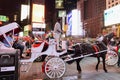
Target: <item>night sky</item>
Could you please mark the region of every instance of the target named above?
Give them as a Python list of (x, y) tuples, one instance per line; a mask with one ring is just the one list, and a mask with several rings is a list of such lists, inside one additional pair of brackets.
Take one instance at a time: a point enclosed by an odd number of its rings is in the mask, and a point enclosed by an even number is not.
[(9, 11), (10, 13), (17, 10), (18, 8), (19, 10), (19, 1), (21, 0), (0, 0), (0, 14), (7, 14)]

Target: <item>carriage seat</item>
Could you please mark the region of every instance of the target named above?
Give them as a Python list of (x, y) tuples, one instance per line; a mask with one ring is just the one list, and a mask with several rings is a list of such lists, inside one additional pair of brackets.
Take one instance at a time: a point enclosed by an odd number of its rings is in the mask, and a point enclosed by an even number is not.
[(40, 52), (40, 53), (46, 51), (48, 47), (48, 43), (46, 41), (41, 52), (40, 51), (39, 48), (42, 42), (43, 41), (37, 41), (33, 43), (31, 47), (32, 48), (25, 49), (24, 52), (25, 55), (23, 55), (24, 57), (24, 59), (29, 59), (30, 58), (32, 53), (34, 54), (36, 52)]
[[(32, 45), (33, 48), (36, 48), (40, 46), (42, 42), (43, 41), (36, 41), (38, 42), (34, 42)], [(46, 51), (48, 49), (48, 45), (49, 45), (46, 41), (42, 50), (42, 52)]]

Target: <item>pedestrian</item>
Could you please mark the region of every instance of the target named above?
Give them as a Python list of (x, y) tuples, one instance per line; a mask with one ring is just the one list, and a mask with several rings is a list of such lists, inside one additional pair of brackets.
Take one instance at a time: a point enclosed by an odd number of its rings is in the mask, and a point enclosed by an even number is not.
[(60, 41), (61, 35), (63, 31), (62, 32), (62, 27), (60, 23), (61, 23), (61, 19), (59, 18), (57, 18), (57, 21), (54, 26), (54, 37), (57, 43), (57, 50), (60, 50)]
[(22, 55), (24, 48), (24, 46), (18, 43), (16, 40), (14, 42), (13, 34), (11, 32), (7, 34), (6, 39), (3, 40), (3, 42), (5, 46), (10, 48), (11, 47), (15, 48), (16, 49), (20, 49), (20, 58), (23, 58)]
[(120, 66), (120, 39), (119, 37), (117, 45), (118, 47), (118, 61), (117, 64), (119, 68)]

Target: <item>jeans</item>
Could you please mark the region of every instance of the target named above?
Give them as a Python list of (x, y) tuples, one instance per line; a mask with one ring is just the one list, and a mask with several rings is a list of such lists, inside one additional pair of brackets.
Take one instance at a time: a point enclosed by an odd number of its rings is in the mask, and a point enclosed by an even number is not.
[(24, 46), (20, 44), (16, 43), (14, 43), (13, 46), (13, 48), (18, 49), (20, 49), (20, 57), (22, 57), (23, 49), (24, 51)]

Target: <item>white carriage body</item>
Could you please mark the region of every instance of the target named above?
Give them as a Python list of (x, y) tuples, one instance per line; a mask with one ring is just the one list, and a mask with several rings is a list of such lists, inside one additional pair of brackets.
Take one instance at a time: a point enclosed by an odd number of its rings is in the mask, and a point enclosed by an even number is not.
[[(65, 64), (63, 60), (59, 58), (59, 56), (67, 52), (67, 50), (65, 50), (61, 52), (57, 52), (56, 49), (56, 43), (55, 39), (49, 39), (48, 46), (47, 50), (43, 52), (42, 51), (45, 45), (45, 41), (44, 41), (39, 45), (41, 46), (36, 47), (32, 47), (31, 50), (31, 58), (27, 59), (22, 59), (20, 60), (21, 64), (21, 70), (22, 68), (24, 69), (20, 71), (23, 71), (28, 72), (30, 68), (32, 65), (33, 61), (37, 58), (42, 55), (53, 56), (57, 56), (52, 59), (53, 63), (55, 62), (53, 61), (57, 61), (58, 64), (60, 61), (60, 65), (62, 61), (62, 65), (64, 65), (61, 69), (60, 67), (62, 66), (52, 64), (54, 65), (54, 69), (58, 69), (58, 67), (61, 73), (58, 75), (56, 77), (61, 77), (65, 72)], [(15, 49), (13, 48), (12, 47), (12, 46), (9, 41), (8, 41), (6, 37), (6, 33), (13, 30), (13, 35), (14, 33), (14, 29), (20, 28), (19, 27), (19, 26), (16, 22), (12, 22), (14, 23), (11, 23), (7, 25), (0, 27), (0, 35), (4, 35), (3, 36), (8, 42), (11, 46), (11, 48), (9, 48), (5, 47), (3, 43), (1, 41), (0, 44), (0, 48), (3, 49), (3, 48), (8, 49)], [(55, 76), (48, 75), (48, 76), (52, 78), (53, 77), (55, 77)], [(51, 64), (51, 60), (49, 60), (47, 65), (49, 65), (49, 61)], [(62, 73), (61, 71), (62, 68)], [(47, 74), (47, 70), (46, 73)], [(57, 71), (58, 73), (58, 70)]]
[[(3, 36), (7, 41), (11, 47), (12, 49), (12, 46), (9, 41), (8, 41), (6, 37), (6, 33), (12, 31), (13, 29), (13, 33), (14, 35), (14, 30), (20, 27), (19, 26), (16, 22), (14, 22), (9, 24), (8, 24), (4, 26), (1, 26), (0, 29), (0, 35), (4, 35)], [(3, 45), (2, 46), (3, 48)], [(5, 47), (4, 46), (4, 48), (5, 48)]]
[[(31, 54), (31, 59), (23, 60), (21, 60), (21, 62), (24, 61), (28, 62), (32, 62), (38, 57), (42, 55), (48, 55), (59, 56), (67, 52), (67, 50), (65, 50), (61, 52), (57, 52), (56, 49), (56, 43), (55, 39), (49, 39), (48, 48), (46, 51), (42, 52), (41, 52), (44, 46), (44, 42), (45, 44), (44, 40), (41, 45), (37, 47), (33, 47), (31, 48), (32, 56)], [(8, 24), (4, 26), (0, 27), (0, 35), (3, 35), (4, 37), (8, 42), (9, 44), (11, 43), (7, 40), (6, 36), (6, 33), (13, 30), (13, 35), (14, 33), (14, 29), (20, 28), (19, 27), (19, 25), (15, 22)], [(1, 44), (1, 47), (6, 48), (8, 47), (3, 46), (3, 44)], [(12, 49), (12, 44), (11, 47)]]

